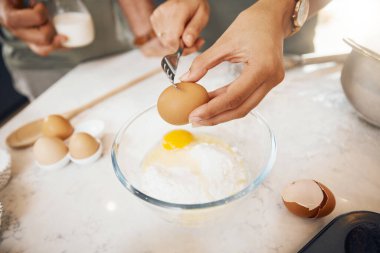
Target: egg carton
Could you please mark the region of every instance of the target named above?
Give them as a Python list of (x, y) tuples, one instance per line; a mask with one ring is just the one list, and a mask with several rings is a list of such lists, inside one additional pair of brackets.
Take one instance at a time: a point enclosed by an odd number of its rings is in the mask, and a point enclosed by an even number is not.
[(9, 154), (6, 150), (2, 149), (0, 149), (0, 190), (2, 190), (7, 184), (11, 176), (11, 158)]

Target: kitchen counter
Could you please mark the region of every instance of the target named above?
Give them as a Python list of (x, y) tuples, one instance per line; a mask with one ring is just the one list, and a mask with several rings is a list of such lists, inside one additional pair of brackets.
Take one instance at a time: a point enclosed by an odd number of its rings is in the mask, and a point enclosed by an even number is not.
[[(205, 252), (209, 253), (296, 252), (333, 218), (343, 213), (355, 210), (367, 210), (380, 212), (380, 130), (359, 119), (344, 95), (339, 81), (341, 66), (325, 64), (317, 66), (310, 66), (289, 71), (283, 83), (274, 89), (257, 108), (273, 128), (278, 142), (278, 155), (274, 168), (266, 180), (245, 201), (240, 211), (219, 223), (197, 227), (185, 227), (168, 223), (144, 206), (121, 185), (113, 171), (110, 156), (110, 148), (117, 131), (128, 118), (155, 102), (159, 94), (169, 84), (164, 74), (159, 74), (113, 97), (72, 119), (73, 125), (88, 119), (100, 119), (106, 122), (106, 132), (103, 138), (104, 154), (98, 162), (85, 166), (71, 164), (63, 169), (48, 171), (38, 168), (34, 163), (31, 149), (11, 150), (12, 160), (12, 178), (7, 187), (0, 192), (0, 199), (4, 208), (2, 220), (0, 252), (75, 252), (188, 253)], [(146, 59), (136, 51), (82, 64), (70, 72), (0, 129), (0, 147), (5, 147), (5, 138), (15, 128), (28, 121), (54, 113), (63, 112), (89, 101), (109, 90), (159, 66), (159, 59)], [(333, 213), (323, 219), (301, 219), (289, 213), (281, 201), (280, 191), (291, 181), (304, 178), (316, 179), (326, 185), (336, 194), (337, 206)], [(201, 81), (209, 90), (227, 83), (236, 75), (236, 68), (225, 63), (212, 71)], [(184, 72), (191, 62), (192, 55), (183, 59), (179, 73)]]

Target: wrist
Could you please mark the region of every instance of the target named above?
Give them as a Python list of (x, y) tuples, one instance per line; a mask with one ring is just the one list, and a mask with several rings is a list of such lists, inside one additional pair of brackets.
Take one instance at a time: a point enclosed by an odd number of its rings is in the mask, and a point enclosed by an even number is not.
[(267, 9), (268, 12), (276, 22), (283, 38), (285, 39), (287, 37), (292, 34), (293, 29), (293, 25), (292, 16), (293, 16), (296, 3), (296, 0), (260, 0), (262, 1), (257, 2), (262, 4), (263, 8)]

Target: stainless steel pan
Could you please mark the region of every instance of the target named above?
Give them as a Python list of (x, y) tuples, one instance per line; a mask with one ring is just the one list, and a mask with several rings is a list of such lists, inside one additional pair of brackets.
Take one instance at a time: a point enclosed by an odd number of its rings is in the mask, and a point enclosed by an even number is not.
[(373, 51), (358, 44), (354, 41), (350, 39), (344, 39), (345, 42), (352, 47), (352, 51), (346, 60), (341, 75), (341, 82), (345, 93), (348, 99), (353, 106), (359, 113), (362, 118), (376, 126), (380, 127), (380, 55)]

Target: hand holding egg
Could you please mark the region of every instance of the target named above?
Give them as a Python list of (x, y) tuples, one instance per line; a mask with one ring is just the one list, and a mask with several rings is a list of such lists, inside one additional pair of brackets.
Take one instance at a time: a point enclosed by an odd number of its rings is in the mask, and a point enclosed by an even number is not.
[(192, 111), (198, 107), (208, 102), (209, 98), (207, 91), (204, 87), (196, 83), (183, 82), (175, 85), (171, 85), (162, 92), (158, 100), (157, 105), (158, 111), (161, 117), (167, 122), (174, 125), (183, 125), (189, 123), (189, 116)]

